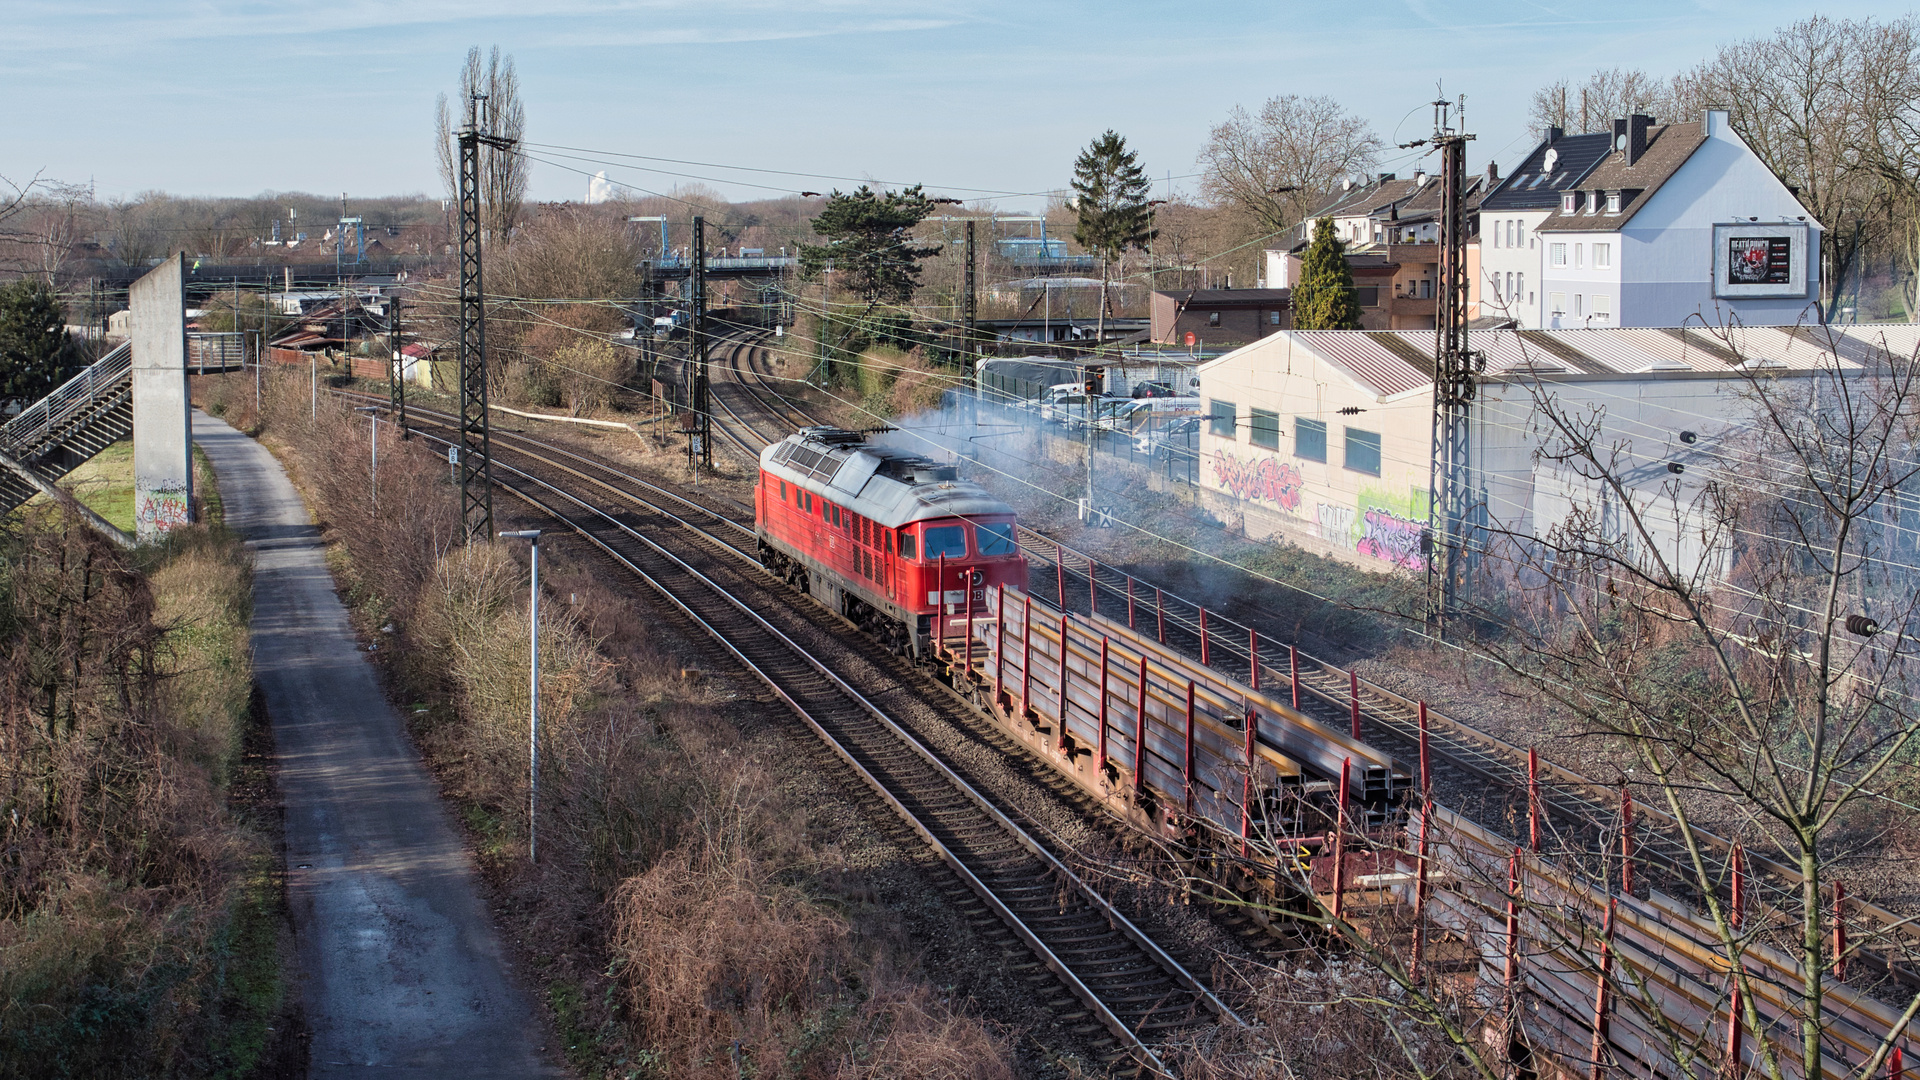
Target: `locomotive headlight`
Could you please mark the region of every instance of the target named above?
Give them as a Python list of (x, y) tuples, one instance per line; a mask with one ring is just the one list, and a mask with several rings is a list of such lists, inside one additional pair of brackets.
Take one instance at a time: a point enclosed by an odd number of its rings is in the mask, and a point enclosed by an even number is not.
[(974, 568), (969, 571), (967, 577), (968, 582), (974, 586), (978, 586), (982, 584), (984, 580), (984, 574), (980, 569)]

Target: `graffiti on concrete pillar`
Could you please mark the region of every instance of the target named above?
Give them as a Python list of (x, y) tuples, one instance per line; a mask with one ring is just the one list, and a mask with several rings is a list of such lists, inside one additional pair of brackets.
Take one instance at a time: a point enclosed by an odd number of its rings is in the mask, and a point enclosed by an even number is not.
[(1297, 467), (1281, 463), (1271, 456), (1263, 456), (1242, 461), (1226, 450), (1217, 450), (1213, 456), (1212, 467), (1216, 482), (1226, 491), (1238, 498), (1270, 503), (1291, 514), (1298, 509), (1302, 500), (1302, 475)]
[(1369, 508), (1364, 515), (1364, 533), (1356, 548), (1358, 554), (1391, 563), (1398, 567), (1413, 570), (1423, 569), (1426, 563), (1420, 551), (1421, 535), (1424, 527), (1422, 523), (1401, 517), (1389, 510)]
[(136, 500), (135, 513), (136, 536), (143, 540), (157, 536), (178, 527), (190, 524), (192, 519), (189, 491), (185, 484), (176, 481), (141, 489)]
[(1323, 503), (1317, 503), (1316, 508), (1316, 519), (1320, 538), (1329, 543), (1345, 546), (1351, 539), (1356, 512), (1354, 507)]

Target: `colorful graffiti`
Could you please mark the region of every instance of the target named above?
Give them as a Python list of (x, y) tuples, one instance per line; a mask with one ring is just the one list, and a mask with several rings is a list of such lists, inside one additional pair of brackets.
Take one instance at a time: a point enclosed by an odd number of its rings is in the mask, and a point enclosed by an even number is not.
[(1316, 508), (1316, 520), (1320, 537), (1323, 541), (1344, 547), (1351, 540), (1356, 513), (1355, 507), (1323, 503), (1317, 503)]
[(135, 509), (136, 536), (142, 540), (147, 540), (174, 529), (191, 523), (192, 517), (189, 494), (185, 485), (168, 485), (138, 492)]
[(1235, 497), (1268, 502), (1291, 514), (1301, 506), (1303, 479), (1300, 470), (1289, 464), (1283, 464), (1269, 455), (1242, 461), (1226, 450), (1218, 450), (1213, 456), (1212, 466), (1216, 482)]
[(1425, 560), (1420, 550), (1424, 524), (1401, 517), (1389, 510), (1374, 508), (1364, 514), (1364, 534), (1356, 547), (1357, 552), (1364, 556), (1391, 563), (1398, 567), (1413, 570), (1425, 569)]

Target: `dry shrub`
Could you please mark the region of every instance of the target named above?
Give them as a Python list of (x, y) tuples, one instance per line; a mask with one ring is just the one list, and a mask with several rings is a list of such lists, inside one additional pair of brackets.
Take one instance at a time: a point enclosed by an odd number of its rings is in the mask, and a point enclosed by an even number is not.
[(938, 408), (946, 391), (954, 386), (956, 381), (952, 374), (939, 371), (916, 351), (899, 355), (889, 397), (890, 415), (902, 417), (916, 415)]
[(619, 387), (625, 370), (623, 358), (613, 345), (604, 340), (582, 339), (562, 347), (553, 354), (551, 365), (555, 376), (564, 394), (571, 415), (578, 416), (585, 412), (593, 412), (605, 406)]
[(245, 555), (230, 538), (201, 526), (179, 531), (168, 544), (129, 555), (103, 542), (76, 516), (50, 508), (14, 516), (0, 544), (0, 865), (0, 1076), (145, 1076), (196, 1072), (218, 1057), (222, 1042), (223, 943), (241, 860), (257, 846), (224, 812), (224, 783), (237, 757), (251, 680), (246, 641), (248, 577)]
[(1183, 1080), (1299, 1080), (1322, 1077), (1441, 1080), (1462, 1080), (1477, 1075), (1438, 1029), (1422, 1022), (1412, 1010), (1397, 1007), (1402, 992), (1377, 971), (1360, 963), (1335, 960), (1318, 969), (1262, 970), (1253, 976), (1253, 1011), (1248, 1028), (1218, 1024), (1165, 1049), (1163, 1056)]
[(699, 755), (704, 798), (688, 826), (689, 840), (619, 887), (611, 902), (617, 922), (613, 946), (638, 1037), (651, 1048), (658, 1074), (676, 1077), (791, 1076), (821, 1078), (903, 1076), (998, 1080), (1012, 1075), (1008, 1042), (979, 1022), (935, 1000), (929, 987), (894, 977), (881, 959), (863, 954), (848, 922), (816, 901), (801, 885), (812, 862), (796, 822), (801, 815), (777, 794), (759, 763), (717, 753), (711, 743)]

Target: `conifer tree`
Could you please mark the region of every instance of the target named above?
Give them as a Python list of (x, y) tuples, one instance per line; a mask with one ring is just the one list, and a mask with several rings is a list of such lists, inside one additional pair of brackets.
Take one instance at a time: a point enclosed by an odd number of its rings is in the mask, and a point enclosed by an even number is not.
[(24, 277), (0, 288), (0, 400), (34, 401), (51, 391), (67, 376), (75, 358), (65, 325), (66, 309), (50, 285), (42, 278)]
[(1300, 282), (1292, 291), (1293, 325), (1295, 329), (1328, 329), (1353, 330), (1361, 328), (1359, 308), (1350, 267), (1345, 256), (1344, 243), (1336, 236), (1331, 219), (1321, 218), (1316, 223), (1312, 239), (1304, 256)]
[(1127, 149), (1125, 139), (1110, 129), (1094, 141), (1077, 158), (1072, 183), (1077, 220), (1074, 238), (1083, 246), (1102, 258), (1101, 295), (1096, 342), (1104, 340), (1104, 325), (1108, 304), (1107, 292), (1111, 266), (1128, 248), (1144, 249), (1157, 233), (1152, 227), (1152, 210), (1147, 197), (1152, 187), (1134, 152)]

